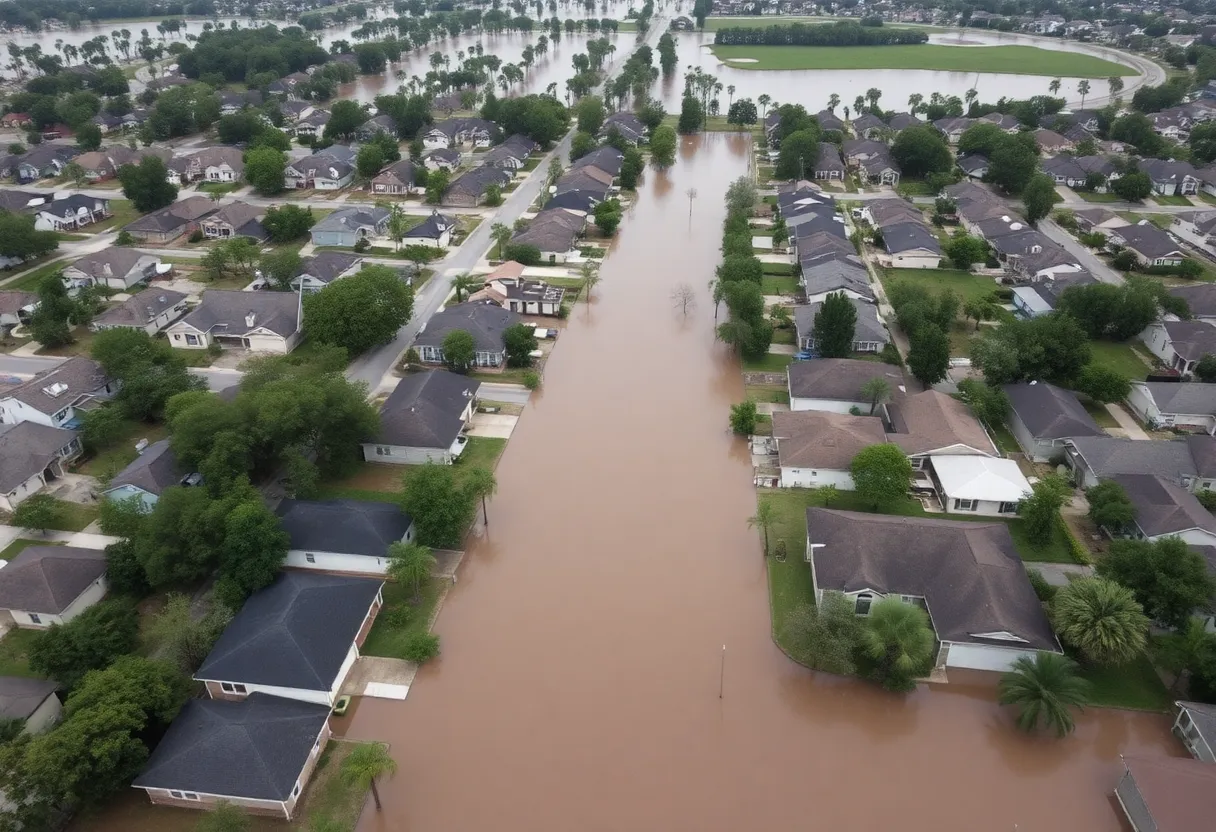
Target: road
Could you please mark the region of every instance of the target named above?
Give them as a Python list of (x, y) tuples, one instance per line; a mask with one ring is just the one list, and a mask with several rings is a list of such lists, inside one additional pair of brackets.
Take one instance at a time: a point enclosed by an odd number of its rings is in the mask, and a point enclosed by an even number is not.
[(1038, 229), (1046, 236), (1060, 245), (1074, 257), (1077, 258), (1077, 263), (1087, 269), (1094, 277), (1103, 282), (1119, 285), (1124, 282), (1123, 276), (1116, 270), (1112, 268), (1064, 229), (1051, 220), (1043, 219), (1038, 225)]
[[(11, 376), (25, 379), (59, 365), (67, 359), (56, 357), (25, 357), (0, 354), (0, 376)], [(236, 370), (205, 368), (191, 368), (190, 372), (206, 380), (211, 391), (220, 391), (237, 383), (242, 375)]]

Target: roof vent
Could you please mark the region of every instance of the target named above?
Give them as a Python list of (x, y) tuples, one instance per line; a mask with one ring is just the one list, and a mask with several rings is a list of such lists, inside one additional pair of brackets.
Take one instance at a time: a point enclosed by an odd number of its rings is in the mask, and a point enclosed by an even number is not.
[(68, 390), (68, 385), (62, 382), (56, 382), (51, 385), (43, 388), (43, 392), (52, 398), (56, 398), (60, 396)]
[(255, 312), (249, 312), (245, 317), (246, 326), (252, 329), (255, 325), (257, 317)]

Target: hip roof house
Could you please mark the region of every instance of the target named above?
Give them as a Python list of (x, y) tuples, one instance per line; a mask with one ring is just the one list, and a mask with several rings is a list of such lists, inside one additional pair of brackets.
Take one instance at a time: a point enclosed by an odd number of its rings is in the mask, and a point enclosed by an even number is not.
[(465, 377), (442, 369), (429, 372), (412, 374), (400, 380), (389, 397), (380, 408), (380, 427), (375, 439), (363, 443), (363, 454), (366, 461), (397, 464), (451, 463), (461, 455), (467, 442), (465, 431), (471, 421), (477, 384)]
[(415, 536), (413, 519), (396, 504), (350, 500), (330, 500), (324, 501), (285, 499), (279, 505), (276, 511), (283, 529), (291, 537), (285, 566), (296, 568), (380, 576), (387, 572), (389, 546), (399, 542), (411, 543)]
[(0, 609), (8, 610), (19, 628), (47, 629), (53, 624), (66, 623), (102, 599), (107, 592), (105, 554), (102, 550), (53, 545), (34, 545), (24, 549), (0, 571)]

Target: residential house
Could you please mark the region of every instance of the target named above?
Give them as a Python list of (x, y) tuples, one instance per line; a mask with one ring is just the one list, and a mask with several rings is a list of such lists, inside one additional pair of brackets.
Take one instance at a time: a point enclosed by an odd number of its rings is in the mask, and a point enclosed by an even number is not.
[[(856, 352), (878, 353), (890, 342), (890, 335), (878, 313), (877, 307), (873, 304), (857, 298), (848, 298), (856, 313), (856, 320), (852, 350)], [(803, 350), (814, 351), (816, 344), (814, 329), (814, 322), (823, 302), (795, 306), (794, 313), (798, 347)]]
[(501, 168), (481, 167), (469, 171), (459, 176), (450, 183), (442, 198), (442, 204), (459, 207), (476, 207), (485, 201), (488, 187), (494, 185), (504, 189), (513, 179), (512, 173)]
[(803, 288), (808, 304), (821, 303), (829, 294), (841, 292), (850, 298), (874, 303), (876, 298), (866, 270), (860, 259), (855, 256), (834, 257), (830, 255), (821, 259), (808, 258), (801, 261), (801, 271), (800, 284)]
[(232, 115), (248, 107), (260, 107), (263, 102), (263, 97), (260, 91), (255, 89), (242, 92), (228, 91), (219, 92), (221, 106), (220, 111), (221, 115)]
[(980, 117), (977, 121), (990, 123), (996, 125), (1006, 132), (1011, 134), (1017, 132), (1021, 126), (1020, 120), (1011, 115), (994, 112)]
[(330, 111), (321, 109), (316, 109), (300, 117), (293, 126), (294, 133), (298, 137), (314, 139), (322, 135), (331, 117)]
[(1070, 188), (1083, 188), (1086, 184), (1089, 174), (1077, 161), (1073, 156), (1066, 154), (1042, 159), (1040, 165), (1043, 172), (1050, 176), (1057, 185), (1063, 185)]
[(424, 153), (423, 164), (428, 171), (443, 170), (451, 172), (458, 168), (461, 162), (461, 154), (458, 150), (439, 148)]
[(108, 379), (100, 364), (88, 358), (75, 356), (0, 394), (0, 422), (7, 424), (30, 422), (49, 427), (70, 429), (78, 427), (85, 411), (92, 409), (117, 392), (117, 384)]
[[(915, 394), (894, 398), (885, 405), (885, 415), (888, 425), (888, 441), (898, 445), (909, 457), (916, 472), (926, 472), (932, 459), (938, 456), (965, 455), (997, 457), (999, 453), (993, 441), (979, 421), (965, 404), (938, 390), (929, 389)], [(929, 475), (918, 473), (917, 477), (923, 485), (934, 490), (940, 490)]]
[(924, 121), (911, 113), (899, 112), (891, 115), (888, 121), (888, 126), (897, 133), (910, 127), (923, 125)]
[(946, 454), (931, 456), (930, 461), (930, 479), (946, 512), (964, 512), (987, 516), (1015, 516), (1020, 502), (1031, 494), (1031, 486), (1015, 460), (983, 456)]
[(380, 409), (380, 427), (374, 440), (363, 443), (363, 458), (368, 461), (395, 464), (451, 464), (461, 455), (468, 440), (465, 432), (471, 422), (477, 385), (466, 377), (443, 370), (412, 374), (401, 379)]
[(63, 272), (63, 279), (71, 286), (101, 285), (111, 289), (126, 291), (139, 284), (145, 283), (155, 277), (162, 263), (159, 256), (142, 253), (133, 248), (110, 247), (81, 258), (71, 263)]
[(371, 192), (377, 194), (404, 195), (411, 195), (421, 191), (417, 184), (418, 170), (413, 161), (407, 158), (391, 164), (385, 168), (371, 180)]
[(933, 126), (944, 136), (949, 144), (956, 145), (964, 132), (972, 125), (973, 119), (962, 117), (946, 117), (932, 122)]
[(360, 239), (383, 238), (387, 233), (387, 228), (392, 212), (387, 208), (376, 206), (359, 206), (338, 209), (316, 223), (310, 230), (312, 245), (324, 246), (353, 247)]
[(39, 295), (34, 292), (15, 290), (0, 290), (0, 329), (10, 330), (14, 327), (27, 323), (39, 304)]
[(285, 186), (290, 189), (312, 189), (330, 191), (339, 190), (349, 185), (354, 178), (355, 168), (353, 162), (346, 161), (338, 157), (339, 151), (328, 148), (288, 164), (285, 171)]
[(818, 159), (815, 164), (813, 179), (820, 180), (839, 181), (845, 178), (846, 169), (838, 147), (834, 144), (826, 142), (820, 142)]
[(1216, 284), (1205, 282), (1194, 283), (1167, 287), (1167, 292), (1174, 297), (1181, 298), (1187, 302), (1190, 313), (1192, 319), (1216, 326)]
[(292, 289), (297, 291), (312, 292), (318, 291), (338, 279), (346, 277), (356, 272), (363, 263), (363, 256), (355, 254), (333, 251), (323, 251), (302, 260), (300, 273), (291, 282)]
[(1170, 229), (1172, 233), (1210, 254), (1216, 256), (1216, 211), (1197, 211), (1183, 213), (1174, 215)]
[(182, 236), (191, 234), (200, 227), (201, 220), (217, 210), (217, 206), (208, 196), (196, 195), (176, 202), (138, 218), (124, 228), (139, 242), (166, 244)]
[(987, 175), (990, 163), (987, 157), (981, 154), (975, 153), (958, 156), (956, 163), (960, 170), (970, 179), (974, 179), (978, 180), (982, 179)]
[(0, 719), (22, 722), (22, 733), (30, 735), (41, 734), (58, 722), (62, 711), (60, 700), (55, 694), (59, 683), (46, 680), (14, 676), (0, 676)]
[(488, 301), (459, 303), (433, 315), (416, 337), (414, 344), (422, 362), (436, 364), (444, 363), (443, 341), (448, 333), (455, 330), (463, 330), (473, 336), (475, 347), (475, 367), (502, 367), (506, 360), (503, 332), (509, 327), (521, 321), (519, 315)]
[(889, 129), (887, 125), (875, 115), (864, 113), (853, 118), (851, 122), (852, 129), (857, 138), (876, 139)]
[(278, 105), (286, 123), (284, 128), (289, 134), (295, 131), (291, 127), (316, 110), (311, 102), (297, 99), (281, 100)]
[(1186, 375), (1192, 373), (1200, 360), (1205, 356), (1216, 352), (1216, 327), (1200, 321), (1160, 320), (1149, 325), (1139, 336), (1141, 341), (1168, 367)]
[(885, 198), (867, 201), (860, 210), (861, 218), (877, 229), (882, 229), (888, 226), (906, 222), (923, 221), (923, 217), (920, 208), (900, 198)]
[[(329, 706), (257, 692), (240, 701), (188, 699), (131, 785), (146, 792), (152, 804), (191, 809), (212, 810), (223, 804), (235, 806), (245, 813), (291, 820), (331, 736)], [(315, 649), (309, 643), (292, 650), (292, 659)], [(271, 672), (283, 657), (267, 654)]]
[(233, 618), (193, 677), (204, 684), (211, 699), (239, 701), (257, 693), (332, 706), (382, 605), (381, 580), (289, 570), (280, 574), (273, 584), (252, 594)]
[(773, 412), (772, 437), (775, 442), (780, 470), (779, 487), (815, 488), (831, 485), (841, 490), (855, 490), (850, 468), (852, 460), (860, 451), (872, 445), (885, 443), (882, 420), (873, 416), (843, 414), (834, 412), (806, 410)]
[(442, 249), (447, 248), (451, 241), (452, 233), (456, 230), (457, 224), (456, 219), (441, 214), (437, 211), (433, 211), (429, 217), (405, 233), (403, 241), (406, 245), (425, 245)]
[(15, 173), (18, 184), (23, 184), (45, 178), (57, 177), (61, 175), (65, 166), (79, 154), (79, 150), (70, 145), (45, 142), (29, 149), (18, 157), (15, 167)]
[(481, 156), (481, 163), (486, 166), (499, 167), (517, 172), (523, 168), (531, 154), (539, 150), (539, 145), (529, 138), (520, 134), (514, 134)]
[(850, 166), (854, 166), (864, 160), (880, 155), (888, 153), (889, 149), (885, 142), (864, 138), (846, 140), (842, 146), (843, 157)]
[(1102, 208), (1093, 208), (1073, 211), (1080, 231), (1093, 232), (1105, 232), (1110, 229), (1118, 228), (1130, 224), (1127, 220), (1113, 212)]
[(300, 317), (301, 297), (295, 293), (275, 292), (252, 292), (212, 289), (202, 293), (199, 305), (183, 318), (170, 325), (165, 331), (172, 346), (184, 349), (208, 349), (212, 343), (259, 352), (286, 354), (294, 348), (301, 338)]
[(225, 205), (201, 221), (200, 228), (206, 238), (213, 239), (230, 239), (236, 237), (247, 237), (259, 242), (267, 240), (270, 236), (259, 220), (260, 215), (264, 214), (264, 209), (239, 201)]
[(178, 169), (182, 184), (200, 181), (228, 183), (241, 182), (244, 176), (243, 152), (239, 148), (223, 146), (213, 146), (201, 150), (189, 156), (175, 157), (170, 161), (175, 163), (170, 170)]
[(1010, 403), (1007, 426), (1028, 458), (1035, 462), (1047, 462), (1063, 455), (1065, 440), (1077, 437), (1106, 435), (1081, 404), (1076, 395), (1069, 391), (1045, 382), (1006, 384), (1002, 388)]
[[(48, 200), (48, 195), (31, 191), (23, 191), (12, 189), (0, 189), (0, 210), (12, 212), (21, 212), (40, 205)], [(5, 175), (2, 169), (2, 163), (0, 163), (0, 177)]]
[(1029, 319), (1049, 314), (1053, 311), (1053, 304), (1039, 292), (1033, 284), (1026, 286), (1017, 286), (1012, 289), (1012, 303), (1015, 315), (1023, 319)]
[(1216, 765), (1175, 758), (1120, 755), (1125, 770), (1115, 789), (1115, 796), (1134, 832), (1204, 832), (1210, 827), (1212, 815), (1216, 810)]
[(95, 332), (118, 328), (142, 330), (150, 335), (155, 335), (187, 312), (188, 307), (184, 293), (162, 288), (147, 288), (98, 314), (90, 325), (90, 329)]
[(787, 369), (787, 387), (790, 397), (790, 409), (796, 411), (809, 410), (848, 414), (854, 407), (864, 413), (869, 411), (871, 404), (870, 398), (862, 392), (867, 382), (878, 377), (886, 381), (893, 397), (904, 393), (904, 379), (899, 369), (885, 363), (852, 359), (815, 359), (791, 363)]
[(1178, 440), (1148, 442), (1110, 437), (1076, 437), (1065, 442), (1065, 462), (1072, 471), (1074, 480), (1080, 488), (1091, 488), (1103, 479), (1109, 479), (1122, 474), (1158, 474), (1193, 492), (1211, 489), (1216, 479), (1216, 438), (1204, 435), (1192, 435)]
[[(825, 109), (817, 113), (815, 117), (822, 131), (837, 131), (843, 134), (845, 130), (844, 122), (832, 111)], [(774, 108), (765, 117), (766, 134), (771, 134), (780, 122), (780, 113)]]
[(389, 561), (388, 550), (393, 543), (414, 541), (414, 522), (397, 504), (351, 500), (306, 500), (284, 499), (276, 510), (282, 529), (289, 535), (290, 541), (285, 565), (290, 568), (309, 569), (321, 571), (373, 575), (386, 575)]
[(1216, 436), (1216, 384), (1133, 381), (1125, 402), (1138, 418), (1153, 429), (1195, 428)]
[(1033, 133), (1036, 143), (1044, 153), (1055, 154), (1075, 150), (1075, 144), (1072, 140), (1054, 131), (1040, 128)]
[(881, 229), (885, 257), (881, 258), (885, 265), (895, 268), (914, 268), (937, 269), (943, 256), (939, 242), (922, 219), (888, 226)]
[(1193, 757), (1197, 760), (1208, 763), (1216, 763), (1216, 705), (1195, 702), (1175, 701), (1179, 711), (1173, 726), (1173, 731), (1185, 744)]
[(145, 509), (150, 510), (167, 488), (181, 484), (183, 478), (179, 470), (175, 455), (166, 438), (145, 446), (136, 458), (111, 479), (102, 495), (108, 499), (118, 501), (138, 498)]
[(396, 139), (397, 133), (397, 126), (393, 117), (387, 114), (380, 114), (365, 121), (356, 131), (355, 135), (358, 140), (364, 142), (370, 141), (377, 136), (383, 134)]
[(614, 129), (627, 143), (636, 146), (646, 141), (650, 131), (632, 111), (618, 111), (607, 116), (598, 134), (599, 138), (607, 138)]
[(34, 226), (36, 230), (53, 231), (70, 231), (96, 223), (110, 216), (109, 199), (91, 197), (81, 193), (77, 193), (53, 199), (38, 206), (34, 210), (35, 221)]
[(588, 167), (594, 167), (607, 174), (614, 180), (620, 173), (623, 164), (624, 154), (612, 146), (602, 146), (579, 158), (571, 163), (571, 169), (577, 169)]
[(898, 185), (901, 174), (898, 164), (894, 161), (889, 152), (872, 156), (859, 162), (857, 168), (859, 176), (865, 184), (872, 184), (885, 185), (893, 187)]
[(875, 601), (892, 598), (932, 611), (932, 625), (940, 645), (936, 661), (938, 667), (1008, 672), (1021, 657), (1034, 658), (1038, 652), (1062, 653), (1005, 524), (869, 514), (810, 507), (807, 511), (807, 554), (816, 601), (821, 602), (825, 591), (840, 592), (853, 602), (858, 615), (868, 615)]
[(1190, 163), (1149, 158), (1140, 160), (1139, 168), (1150, 176), (1154, 193), (1165, 196), (1194, 194), (1198, 191), (1200, 180)]
[(1121, 486), (1136, 511), (1132, 528), (1112, 529), (1112, 533), (1129, 535), (1136, 538), (1155, 541), (1168, 537), (1177, 537), (1192, 546), (1216, 546), (1216, 518), (1201, 504), (1194, 494), (1164, 477), (1149, 473), (1132, 473), (1113, 476), (1110, 480)]
[(542, 260), (552, 263), (562, 263), (577, 255), (577, 242), (583, 230), (587, 218), (582, 214), (559, 208), (543, 210), (532, 219), (526, 228), (515, 233), (510, 240), (511, 244), (535, 246), (540, 252)]
[(1156, 132), (1166, 139), (1177, 142), (1187, 142), (1192, 121), (1188, 113), (1177, 106), (1154, 113), (1148, 114), (1148, 118)]
[(508, 310), (524, 315), (540, 315), (557, 316), (561, 314), (565, 289), (549, 285), (545, 281), (522, 279), (523, 265), (514, 261), (507, 261), (488, 274), (484, 276), (485, 283), (483, 288), (469, 296), (469, 301), (489, 300)]
[(66, 464), (81, 454), (81, 445), (74, 431), (48, 426), (34, 422), (22, 422), (17, 424), (0, 424), (0, 510), (13, 511), (21, 502), (39, 492), (50, 482), (63, 476)]
[(105, 597), (107, 590), (106, 573), (106, 556), (104, 550), (55, 545), (33, 545), (25, 548), (0, 571), (0, 610), (7, 610), (18, 627), (32, 629), (48, 629), (51, 625), (67, 623)]
[(432, 124), (421, 136), (426, 149), (450, 148), (469, 145), (475, 148), (490, 147), (499, 133), (498, 127), (492, 122), (471, 116), (470, 118), (450, 118)]

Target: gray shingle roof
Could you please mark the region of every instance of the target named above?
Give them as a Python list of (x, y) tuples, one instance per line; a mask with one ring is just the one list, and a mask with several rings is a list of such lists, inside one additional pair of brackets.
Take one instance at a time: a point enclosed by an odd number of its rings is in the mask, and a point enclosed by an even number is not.
[(378, 580), (290, 571), (281, 573), (273, 584), (253, 594), (231, 621), (195, 675), (196, 680), (222, 681), (329, 692), (383, 583)]
[(919, 595), (926, 599), (939, 639), (965, 643), (1013, 646), (1010, 641), (980, 638), (979, 634), (1006, 632), (1025, 640), (1030, 648), (1059, 652), (1060, 648), (1017, 553), (1006, 524), (879, 515), (815, 508), (807, 509), (808, 540), (814, 544), (813, 567), (819, 588), (847, 592), (871, 589), (883, 594)]
[(103, 550), (51, 545), (34, 545), (24, 549), (0, 571), (0, 609), (16, 610), (53, 615), (61, 613), (106, 571), (105, 554)]
[(380, 410), (380, 427), (378, 438), (382, 442), (405, 447), (435, 448), (448, 449), (464, 427), (461, 414), (476, 391), (477, 385), (464, 376), (442, 370), (410, 375), (400, 380)]
[(34, 422), (27, 421), (21, 423), (0, 425), (0, 493), (9, 493), (36, 474), (42, 472), (57, 456), (59, 451), (70, 443), (77, 435), (74, 431), (42, 425)]
[(883, 244), (888, 252), (894, 254), (917, 250), (925, 250), (934, 254), (941, 255), (941, 248), (937, 239), (923, 222), (913, 221), (887, 226), (882, 229)]
[(1143, 386), (1151, 396), (1158, 409), (1163, 413), (1194, 415), (1216, 415), (1216, 384), (1193, 383), (1143, 382), (1138, 385)]
[(136, 219), (125, 227), (129, 231), (140, 233), (161, 232), (168, 232), (200, 219), (216, 210), (216, 205), (207, 196), (192, 196)]
[(409, 239), (429, 239), (438, 240), (442, 234), (455, 228), (457, 222), (453, 219), (434, 211), (427, 219), (405, 233), (404, 238)]
[(1202, 506), (1194, 495), (1163, 477), (1151, 474), (1121, 474), (1110, 478), (1123, 488), (1136, 510), (1136, 523), (1147, 536), (1169, 535), (1197, 528), (1216, 534), (1216, 520), (1209, 511)]
[(854, 456), (866, 447), (886, 442), (881, 419), (875, 416), (859, 416), (817, 411), (779, 411), (772, 414), (772, 436), (778, 440), (778, 460), (781, 467), (821, 468), (836, 470), (848, 470)]
[(1191, 314), (1198, 316), (1216, 316), (1216, 283), (1198, 282), (1193, 284), (1169, 287), (1167, 291), (1173, 296), (1186, 300)]
[[(212, 289), (202, 292), (200, 305), (181, 320), (202, 331), (207, 332), (219, 328), (221, 333), (236, 336), (262, 327), (287, 338), (297, 331), (299, 300), (296, 293), (267, 291), (263, 292), (251, 292)], [(252, 327), (248, 321), (247, 316), (254, 315)]]
[(46, 699), (54, 693), (58, 686), (55, 682), (46, 680), (11, 676), (0, 676), (0, 718), (24, 720), (29, 718)]
[(891, 428), (887, 438), (909, 455), (925, 453), (960, 444), (994, 455), (998, 453), (991, 439), (967, 405), (940, 391), (929, 389), (903, 397), (894, 397), (887, 407)]
[[(56, 367), (34, 376), (20, 386), (8, 391), (7, 395), (24, 403), (47, 415), (53, 415), (68, 406), (76, 404), (106, 387), (107, 379), (101, 365), (90, 359), (78, 356), (69, 359)], [(48, 392), (55, 385), (66, 385), (66, 389), (54, 395)]]
[[(857, 313), (854, 335), (854, 341), (869, 341), (887, 343), (891, 340), (888, 332), (880, 319), (875, 305), (858, 299), (849, 298), (850, 302)], [(822, 302), (795, 306), (794, 314), (796, 330), (800, 339), (814, 337), (814, 320), (822, 306)]]
[(364, 228), (376, 228), (384, 225), (390, 217), (390, 211), (386, 208), (369, 206), (367, 207), (354, 207), (338, 209), (314, 225), (311, 230), (313, 234), (320, 232), (335, 232), (352, 231)]
[(478, 197), (484, 194), (490, 185), (506, 186), (513, 178), (511, 173), (500, 168), (488, 167), (479, 167), (465, 173), (451, 182), (445, 194), (466, 194), (474, 197)]
[(138, 788), (156, 788), (259, 800), (282, 801), (288, 800), (329, 717), (329, 707), (254, 692), (243, 701), (196, 699), (188, 700), (132, 785)]
[(1108, 233), (1122, 239), (1128, 247), (1148, 258), (1158, 258), (1181, 252), (1180, 246), (1171, 239), (1168, 233), (1149, 223), (1123, 226), (1113, 229)]
[[(1191, 437), (1192, 439), (1209, 440), (1206, 444), (1200, 441), (1192, 448), (1190, 441), (1156, 441), (1148, 442), (1105, 436), (1101, 436), (1072, 438), (1070, 442), (1081, 455), (1089, 468), (1098, 478), (1108, 478), (1121, 474), (1151, 473), (1167, 477), (1173, 481), (1179, 481), (1181, 477), (1204, 475), (1200, 468), (1210, 472), (1209, 463), (1211, 443), (1216, 443), (1212, 437)], [(1197, 453), (1201, 461), (1196, 460)]]
[(101, 280), (110, 277), (123, 277), (142, 259), (152, 257), (133, 248), (117, 247), (110, 247), (81, 258), (71, 263), (71, 267), (85, 274)]
[(843, 401), (864, 401), (868, 398), (862, 394), (861, 389), (872, 378), (886, 378), (893, 395), (898, 395), (899, 388), (904, 385), (904, 378), (898, 368), (884, 363), (853, 359), (816, 359), (791, 363), (787, 370), (790, 395), (799, 398), (812, 398)]
[(329, 283), (364, 259), (361, 255), (334, 251), (324, 251), (302, 260), (300, 275), (306, 275), (324, 283)]
[(519, 314), (501, 308), (491, 302), (465, 302), (448, 308), (432, 316), (423, 331), (414, 339), (417, 346), (427, 346), (442, 347), (444, 337), (453, 330), (463, 330), (472, 335), (478, 351), (500, 352), (504, 349), (503, 334), (506, 328), (520, 321)]
[(306, 550), (378, 557), (384, 557), (390, 544), (403, 540), (413, 521), (397, 504), (348, 500), (305, 500), (285, 499), (279, 505), (276, 511), (283, 529), (290, 536), (290, 547), (295, 550)]
[(159, 497), (166, 488), (177, 484), (180, 479), (176, 459), (168, 440), (160, 440), (146, 447), (142, 453), (111, 480), (108, 491), (126, 485), (135, 487)]
[(185, 300), (187, 296), (183, 293), (161, 288), (149, 288), (141, 291), (117, 305), (106, 310), (95, 318), (95, 323), (101, 326), (116, 327), (144, 327), (162, 313)]
[(1216, 751), (1216, 705), (1185, 701), (1180, 701), (1175, 704), (1188, 711), (1192, 720), (1200, 734), (1213, 750)]
[(1197, 361), (1209, 354), (1216, 353), (1216, 327), (1199, 321), (1165, 321), (1163, 325), (1169, 338), (1171, 346), (1178, 355), (1189, 361)]
[(511, 243), (534, 245), (542, 252), (567, 252), (573, 248), (585, 224), (585, 217), (568, 211), (562, 208), (553, 208), (541, 211), (523, 230), (516, 233), (511, 239)]
[(1011, 410), (1016, 413), (1032, 436), (1038, 439), (1058, 439), (1083, 436), (1102, 436), (1106, 435), (1084, 408), (1073, 393), (1048, 383), (1039, 382), (1006, 385), (1002, 388), (1009, 399)]
[(571, 167), (576, 168), (591, 166), (596, 167), (614, 176), (619, 175), (623, 162), (624, 153), (608, 145), (597, 149), (573, 162)]

